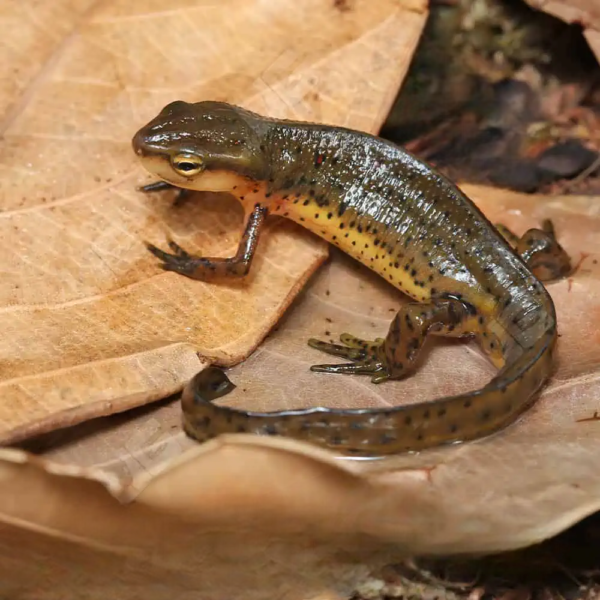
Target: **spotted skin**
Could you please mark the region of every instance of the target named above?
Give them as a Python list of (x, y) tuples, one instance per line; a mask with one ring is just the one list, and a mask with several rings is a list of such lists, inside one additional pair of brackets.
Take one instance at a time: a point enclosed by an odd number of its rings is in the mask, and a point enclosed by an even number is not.
[(552, 354), (558, 337), (554, 304), (540, 281), (564, 277), (571, 269), (569, 258), (557, 241), (550, 221), (519, 238), (503, 226), (498, 231), (457, 187), (433, 169), (392, 143), (364, 133), (325, 125), (269, 119), (227, 104), (215, 102), (173, 102), (134, 136), (133, 146), (146, 169), (161, 179), (160, 185), (187, 190), (222, 191), (235, 195), (246, 211), (246, 232), (234, 259), (195, 258), (171, 242), (172, 254), (150, 247), (166, 269), (198, 280), (246, 275), (267, 214), (280, 215), (297, 222), (373, 270), (414, 301), (400, 308), (384, 339), (364, 340), (342, 333), (340, 345), (309, 339), (311, 347), (350, 362), (314, 366), (312, 370), (330, 373), (365, 374), (375, 383), (409, 376), (415, 369), (426, 335), (473, 336), (500, 372), (482, 389), (425, 403), (381, 409), (337, 409), (323, 408), (259, 413), (215, 405), (200, 374), (187, 385), (182, 398), (184, 430), (200, 442), (226, 432), (247, 432), (262, 435), (283, 435), (312, 442), (349, 455), (385, 455), (487, 436), (512, 422), (527, 408), (553, 371)]

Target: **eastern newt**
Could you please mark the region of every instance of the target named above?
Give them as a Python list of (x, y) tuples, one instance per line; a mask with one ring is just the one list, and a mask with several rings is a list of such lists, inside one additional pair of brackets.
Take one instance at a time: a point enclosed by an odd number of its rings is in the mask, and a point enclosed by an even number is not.
[(507, 229), (494, 227), (473, 203), (446, 177), (393, 143), (365, 133), (326, 125), (267, 118), (225, 103), (209, 101), (195, 103), (172, 102), (133, 137), (133, 147), (146, 169), (161, 180), (142, 189), (148, 191), (177, 187), (185, 195), (191, 190), (229, 192), (241, 202), (245, 212), (245, 231), (234, 258), (194, 257), (172, 241), (170, 254), (148, 243), (148, 249), (162, 261), (162, 268), (201, 281), (243, 277), (249, 272), (262, 228), (268, 215), (283, 215), (343, 250), (414, 300), (401, 307), (384, 338), (366, 341), (344, 333), (340, 345), (309, 339), (312, 348), (350, 361), (345, 364), (314, 365), (312, 371), (370, 375), (373, 383), (406, 377), (413, 372), (426, 335), (473, 336), (499, 372), (483, 389), (427, 402), (391, 408), (339, 410), (325, 408), (259, 413), (219, 406), (211, 401), (232, 388), (224, 372), (208, 368), (191, 381), (183, 395), (184, 430), (200, 442), (225, 432), (247, 432), (264, 435), (283, 435), (316, 443), (352, 455), (384, 455), (483, 437), (509, 424), (526, 408), (553, 371), (553, 352), (557, 338), (555, 307), (542, 282), (562, 277), (571, 270), (569, 258), (556, 239), (551, 222), (545, 221), (542, 229), (529, 229), (520, 239)]

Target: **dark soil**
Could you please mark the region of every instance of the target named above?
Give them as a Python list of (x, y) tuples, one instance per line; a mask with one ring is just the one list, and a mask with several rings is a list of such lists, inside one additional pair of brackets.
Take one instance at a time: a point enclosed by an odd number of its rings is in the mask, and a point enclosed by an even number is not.
[(533, 10), (520, 0), (440, 0), (432, 2), (431, 15), (406, 81), (381, 133), (437, 167), (455, 180), (482, 183), (524, 192), (600, 194), (600, 67), (582, 34), (581, 26), (567, 24), (547, 14)]

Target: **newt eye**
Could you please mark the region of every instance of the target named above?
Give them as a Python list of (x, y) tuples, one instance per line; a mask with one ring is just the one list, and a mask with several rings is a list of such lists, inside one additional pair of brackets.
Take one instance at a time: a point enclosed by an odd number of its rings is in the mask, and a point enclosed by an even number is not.
[(179, 154), (171, 157), (171, 163), (174, 170), (180, 175), (186, 177), (197, 175), (202, 171), (204, 166), (201, 158), (192, 154)]

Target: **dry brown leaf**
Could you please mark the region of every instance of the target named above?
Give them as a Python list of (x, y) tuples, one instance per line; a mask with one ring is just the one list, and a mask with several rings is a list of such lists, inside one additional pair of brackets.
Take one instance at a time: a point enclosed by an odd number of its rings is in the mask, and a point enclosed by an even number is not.
[(143, 244), (144, 239), (162, 245), (168, 233), (194, 251), (220, 256), (233, 255), (241, 232), (241, 212), (235, 202), (208, 195), (175, 211), (167, 195), (143, 196), (134, 186), (148, 181), (130, 147), (132, 133), (173, 99), (224, 99), (273, 116), (314, 119), (376, 131), (385, 115), (409, 60), (402, 56), (416, 44), (425, 15), (422, 2), (349, 2), (289, 1), (270, 4), (234, 0), (217, 4), (185, 0), (132, 3), (126, 1), (34, 3), (12, 0), (1, 8), (4, 28), (0, 68), (15, 77), (4, 80), (0, 92), (3, 136), (0, 154), (2, 168), (0, 236), (4, 260), (0, 307), (0, 327), (4, 333), (0, 346), (0, 442), (9, 443), (31, 435), (144, 404), (176, 392), (207, 361), (198, 358), (197, 351), (224, 366), (241, 361), (257, 346), (327, 254), (327, 245), (289, 222), (272, 225), (263, 238), (251, 276), (242, 283), (211, 286), (162, 272)]
[[(145, 415), (116, 424), (91, 423), (85, 434), (65, 445), (58, 440), (43, 455), (54, 464), (87, 468), (122, 500), (142, 496), (146, 502), (160, 485), (159, 473), (168, 478), (177, 462), (191, 460), (204, 484), (213, 468), (223, 469), (223, 453), (238, 452), (239, 464), (246, 465), (245, 448), (282, 449), (350, 471), (379, 489), (372, 501), (345, 499), (348, 527), (392, 538), (415, 552), (477, 552), (514, 547), (550, 536), (600, 506), (600, 477), (596, 473), (596, 456), (600, 448), (600, 421), (584, 421), (599, 411), (598, 396), (600, 357), (599, 332), (590, 324), (600, 312), (600, 211), (596, 198), (570, 197), (549, 199), (471, 186), (465, 188), (494, 222), (502, 221), (516, 231), (523, 231), (548, 217), (553, 219), (562, 243), (579, 267), (574, 277), (548, 285), (557, 307), (560, 332), (557, 373), (538, 401), (517, 423), (497, 435), (474, 443), (374, 461), (332, 460), (333, 454), (287, 440), (239, 435), (224, 436), (216, 442), (199, 447), (180, 432), (180, 407), (177, 401), (148, 411)], [(427, 400), (480, 387), (493, 375), (493, 368), (472, 343), (433, 339), (422, 368), (410, 379), (374, 386), (367, 378), (314, 374), (307, 367), (322, 358), (305, 343), (312, 335), (335, 338), (344, 331), (374, 337), (383, 334), (403, 297), (383, 280), (336, 252), (298, 299), (279, 327), (249, 359), (229, 372), (238, 389), (220, 402), (254, 410), (276, 410), (318, 405), (339, 406), (389, 406)], [(297, 509), (319, 515), (326, 509), (317, 493)], [(245, 486), (273, 490), (256, 472)], [(235, 477), (220, 471), (220, 487), (228, 490)], [(430, 531), (432, 519), (445, 524)], [(188, 493), (178, 490), (178, 502)], [(198, 453), (198, 461), (187, 458)], [(388, 504), (389, 515), (381, 509)]]
[[(272, 527), (263, 527), (270, 519), (261, 511), (254, 511), (256, 522), (249, 520), (244, 506), (251, 506), (242, 496), (234, 496), (203, 523), (186, 514), (169, 514), (140, 502), (124, 506), (117, 503), (98, 483), (65, 475), (54, 475), (42, 470), (37, 465), (0, 462), (0, 598), (31, 598), (36, 600), (64, 600), (65, 598), (128, 600), (143, 597), (148, 599), (227, 600), (235, 597), (243, 600), (285, 598), (290, 600), (346, 600), (358, 582), (367, 578), (370, 568), (383, 565), (392, 559), (391, 547), (358, 533), (350, 535), (342, 531), (313, 529), (311, 520), (291, 521), (284, 510), (273, 516)], [(325, 484), (330, 468), (321, 466), (320, 480), (311, 464), (298, 460), (296, 464), (294, 484), (309, 483), (306, 492), (316, 492), (318, 483)], [(259, 449), (253, 456), (257, 467), (263, 464), (271, 475), (290, 466), (289, 457), (271, 455), (266, 463)], [(205, 506), (202, 497), (210, 503), (219, 481), (208, 481), (200, 497), (182, 496), (190, 510), (195, 503), (201, 511)], [(345, 480), (350, 489), (354, 488), (352, 478), (342, 474), (333, 481), (334, 487)], [(319, 493), (327, 494), (326, 486), (319, 485)], [(226, 459), (224, 464), (227, 473), (232, 463)], [(197, 481), (192, 472), (181, 473)], [(263, 499), (269, 502), (269, 494), (265, 489)]]
[[(240, 304), (241, 290), (189, 283), (169, 274), (156, 275), (156, 266), (140, 244), (144, 236), (159, 243), (169, 228), (189, 247), (230, 254), (240, 225), (228, 204), (217, 204), (213, 196), (174, 211), (166, 198), (141, 198), (132, 188), (145, 179), (130, 153), (128, 139), (137, 126), (175, 95), (187, 99), (216, 95), (270, 114), (349, 124), (360, 129), (375, 130), (390, 103), (417, 36), (424, 18), (422, 3), (369, 2), (234, 2), (198, 7), (198, 2), (145, 3), (143, 12), (124, 2), (55, 4), (44, 18), (60, 14), (69, 37), (27, 46), (7, 38), (1, 43), (24, 50), (11, 58), (24, 73), (4, 104), (5, 139), (2, 146), (4, 222), (1, 238), (10, 259), (5, 279), (2, 418), (10, 420), (5, 439), (141, 404), (176, 389), (204, 364), (194, 354), (198, 347), (230, 365), (248, 354), (325, 256), (322, 244), (292, 226), (273, 224), (245, 296), (257, 302), (228, 322), (216, 310)], [(559, 371), (541, 398), (519, 422), (498, 435), (479, 442), (377, 461), (341, 461), (326, 451), (290, 440), (236, 435), (198, 446), (182, 435), (177, 402), (145, 407), (53, 434), (40, 458), (15, 450), (2, 450), (0, 469), (0, 593), (47, 600), (75, 596), (129, 598), (143, 588), (144, 598), (249, 598), (331, 599), (345, 597), (373, 568), (408, 555), (490, 551), (526, 545), (558, 532), (600, 506), (599, 422), (585, 421), (598, 409), (599, 340), (597, 331), (600, 233), (597, 199), (571, 198), (545, 199), (468, 187), (488, 215), (520, 231), (548, 216), (554, 219), (562, 242), (576, 260), (585, 255), (574, 278), (550, 286), (560, 317)], [(310, 335), (338, 336), (344, 330), (371, 335), (383, 333), (403, 298), (381, 280), (336, 253), (287, 312), (278, 330), (230, 374), (239, 388), (223, 401), (245, 407), (273, 409), (315, 405), (371, 406), (415, 402), (482, 385), (493, 369), (470, 344), (435, 342), (421, 370), (411, 379), (374, 387), (367, 380), (309, 373), (307, 366), (322, 358), (305, 344)], [(29, 23), (32, 37), (39, 32), (24, 3), (14, 3), (13, 21)], [(264, 291), (276, 276), (286, 280), (278, 299)], [(285, 262), (288, 276), (272, 268), (271, 259)], [(77, 337), (62, 329), (67, 322), (81, 327)], [(6, 401), (12, 388), (23, 396)], [(207, 13), (216, 25), (207, 34)]]
[[(554, 220), (561, 240), (579, 266), (574, 277), (548, 286), (557, 306), (561, 334), (557, 375), (534, 406), (518, 422), (497, 435), (472, 443), (374, 461), (339, 460), (326, 451), (290, 440), (242, 435), (225, 436), (206, 445), (195, 445), (180, 432), (178, 403), (148, 408), (133, 418), (122, 415), (82, 426), (78, 432), (64, 432), (38, 459), (13, 451), (0, 466), (0, 513), (2, 520), (58, 535), (56, 565), (67, 559), (87, 572), (85, 583), (96, 595), (101, 586), (96, 577), (99, 564), (115, 581), (112, 587), (122, 598), (125, 585), (140, 585), (136, 575), (142, 565), (173, 590), (197, 590), (202, 597), (217, 589), (216, 597), (267, 598), (289, 594), (290, 598), (337, 598), (365, 580), (367, 573), (388, 562), (419, 554), (484, 553), (523, 546), (548, 538), (600, 508), (600, 476), (596, 465), (600, 446), (600, 421), (586, 421), (598, 410), (600, 354), (598, 331), (593, 325), (600, 310), (600, 211), (597, 198), (572, 197), (554, 198), (531, 197), (481, 187), (464, 186), (489, 217), (521, 232), (547, 216)], [(374, 386), (359, 378), (330, 376), (307, 372), (316, 355), (306, 344), (306, 338), (327, 326), (333, 336), (346, 329), (362, 333), (384, 330), (403, 297), (381, 280), (336, 252), (296, 301), (279, 328), (246, 362), (230, 370), (238, 387), (227, 403), (272, 409), (321, 403), (370, 406), (415, 402), (481, 385), (493, 371), (472, 344), (436, 340), (421, 371), (411, 379)], [(134, 570), (120, 572), (114, 556), (127, 557)], [(98, 480), (126, 505), (111, 502), (102, 487), (84, 478)], [(45, 511), (39, 511), (38, 497), (46, 498)], [(58, 583), (74, 585), (70, 577), (61, 577)], [(73, 552), (72, 545), (82, 545), (82, 552)], [(39, 552), (33, 540), (28, 546)]]

